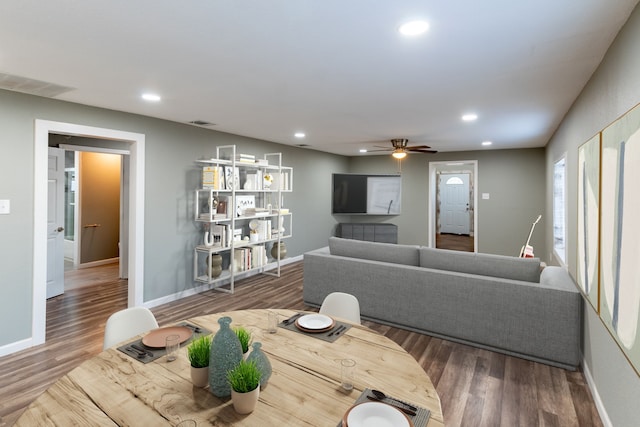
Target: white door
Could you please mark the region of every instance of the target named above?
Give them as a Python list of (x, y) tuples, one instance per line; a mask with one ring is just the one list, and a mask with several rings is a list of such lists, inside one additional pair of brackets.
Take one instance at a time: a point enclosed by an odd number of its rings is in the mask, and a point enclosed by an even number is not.
[(440, 208), (440, 233), (448, 233), (470, 235), (470, 229), (469, 189), (469, 174), (446, 174), (444, 173), (440, 175), (440, 193), (441, 199)]
[(53, 148), (49, 148), (48, 161), (48, 184), (47, 227), (47, 275), (46, 298), (50, 298), (62, 294), (64, 290), (64, 201), (64, 150)]

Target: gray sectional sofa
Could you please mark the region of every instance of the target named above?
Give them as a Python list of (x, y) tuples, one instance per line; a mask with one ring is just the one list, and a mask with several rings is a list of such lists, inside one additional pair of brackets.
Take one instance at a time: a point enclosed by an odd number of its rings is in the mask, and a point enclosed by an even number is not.
[(319, 306), (326, 295), (337, 290), (357, 296), (361, 306), (361, 316), (366, 319), (564, 368), (574, 370), (580, 363), (581, 296), (566, 270), (560, 267), (547, 267), (540, 271), (540, 260), (484, 254), (460, 252), (416, 246), (368, 242), (331, 237), (328, 246), (304, 254), (304, 274), (303, 297), (305, 304)]

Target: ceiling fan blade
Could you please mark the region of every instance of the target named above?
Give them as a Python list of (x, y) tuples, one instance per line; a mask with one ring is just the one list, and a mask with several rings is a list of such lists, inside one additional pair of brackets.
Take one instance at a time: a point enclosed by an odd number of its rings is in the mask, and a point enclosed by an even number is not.
[(394, 150), (393, 148), (389, 149), (390, 148), (383, 148), (385, 149), (381, 149), (367, 150), (367, 152), (380, 152), (384, 151), (386, 152), (390, 152)]
[(408, 146), (404, 148), (411, 150), (412, 149), (429, 149), (432, 147), (425, 145), (416, 145), (414, 146)]
[(408, 151), (410, 152), (423, 153), (437, 153), (437, 150), (416, 149), (414, 149), (408, 148), (407, 152)]

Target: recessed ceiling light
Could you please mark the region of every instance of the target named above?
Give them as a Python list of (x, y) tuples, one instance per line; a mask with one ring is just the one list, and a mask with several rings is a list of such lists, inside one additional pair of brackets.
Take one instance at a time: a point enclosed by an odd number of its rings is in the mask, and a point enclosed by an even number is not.
[(142, 95), (142, 98), (147, 101), (156, 102), (160, 101), (161, 99), (161, 97), (159, 95), (150, 93), (146, 93)]
[(463, 121), (473, 121), (477, 120), (478, 117), (477, 114), (472, 113), (468, 113), (463, 115), (462, 118)]
[(484, 146), (488, 146), (492, 145), (492, 142), (490, 141), (483, 141), (482, 144)]
[(411, 21), (404, 24), (399, 27), (398, 31), (402, 34), (406, 36), (416, 36), (425, 33), (429, 28), (429, 24), (425, 21), (418, 20), (414, 21)]
[(298, 132), (293, 135), (297, 138), (304, 138), (306, 136), (305, 133), (301, 132)]
[(359, 152), (361, 153), (365, 153), (369, 150), (365, 149), (360, 149)]

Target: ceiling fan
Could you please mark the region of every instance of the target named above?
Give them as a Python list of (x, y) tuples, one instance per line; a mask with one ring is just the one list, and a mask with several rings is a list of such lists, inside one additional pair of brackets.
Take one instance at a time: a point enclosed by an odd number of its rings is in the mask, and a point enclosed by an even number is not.
[(424, 145), (412, 146), (408, 146), (408, 139), (402, 138), (397, 138), (395, 139), (391, 139), (392, 148), (386, 148), (379, 150), (369, 150), (373, 152), (378, 151), (391, 151), (394, 158), (398, 159), (402, 159), (406, 157), (407, 153), (411, 152), (426, 153), (436, 153), (436, 150), (431, 150), (429, 146)]

